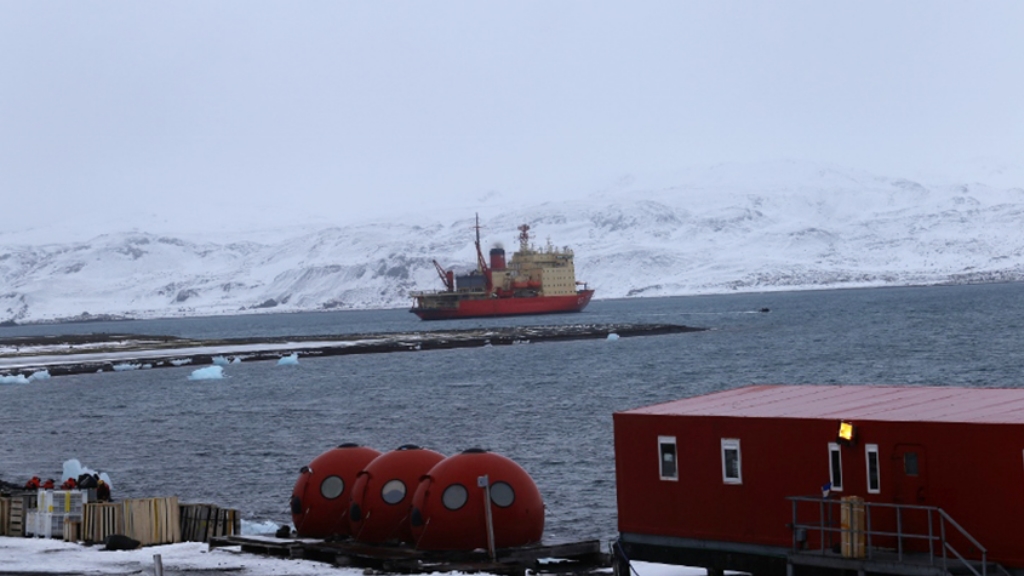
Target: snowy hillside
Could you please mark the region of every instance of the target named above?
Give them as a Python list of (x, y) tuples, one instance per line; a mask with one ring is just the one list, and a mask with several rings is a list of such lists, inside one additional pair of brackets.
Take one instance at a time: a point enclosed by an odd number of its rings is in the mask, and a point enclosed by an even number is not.
[(574, 198), (519, 205), (494, 193), (472, 205), (389, 220), (256, 235), (112, 232), (83, 241), (60, 244), (19, 244), (16, 237), (0, 236), (0, 321), (22, 322), (105, 314), (136, 317), (409, 306), (408, 291), (441, 287), (431, 260), (462, 269), (474, 267), (473, 213), (480, 212), (484, 250), (499, 242), (510, 252), (516, 247), (517, 225), (529, 222), (537, 245), (570, 246), (576, 253), (577, 276), (597, 290), (596, 298), (815, 288), (1024, 280), (1024, 180), (1017, 186), (971, 182), (937, 183), (886, 177), (809, 163), (778, 162), (758, 165), (725, 165), (662, 177), (658, 184), (625, 177), (609, 188)]

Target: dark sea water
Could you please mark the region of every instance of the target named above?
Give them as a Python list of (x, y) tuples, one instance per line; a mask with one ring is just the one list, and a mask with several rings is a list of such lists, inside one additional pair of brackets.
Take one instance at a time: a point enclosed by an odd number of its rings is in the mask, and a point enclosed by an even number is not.
[(297, 367), (258, 362), (228, 366), (224, 380), (189, 381), (190, 367), (68, 376), (25, 385), (0, 385), (0, 479), (22, 482), (32, 475), (58, 477), (63, 461), (72, 458), (112, 476), (116, 497), (175, 495), (188, 502), (208, 502), (239, 509), (247, 520), (289, 523), (288, 499), (300, 467), (334, 445), (353, 441), (385, 452), (410, 442), (448, 454), (478, 446), (504, 454), (521, 464), (536, 480), (547, 505), (546, 542), (612, 537), (616, 531), (612, 412), (754, 383), (812, 384), (886, 384), (1012, 387), (1024, 385), (1024, 283), (988, 285), (797, 292), (595, 301), (580, 315), (423, 323), (404, 310), (316, 313), (0, 328), (0, 336), (47, 333), (128, 332), (196, 337), (357, 333), (521, 324), (651, 322), (709, 327), (710, 331), (672, 335), (389, 354), (301, 358)]

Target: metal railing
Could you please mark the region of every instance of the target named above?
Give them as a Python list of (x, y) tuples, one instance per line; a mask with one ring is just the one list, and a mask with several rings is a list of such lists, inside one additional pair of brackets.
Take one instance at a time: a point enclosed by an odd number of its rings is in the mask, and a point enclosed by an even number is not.
[[(988, 576), (987, 550), (946, 512), (939, 507), (902, 504), (877, 503), (829, 498), (792, 496), (787, 498), (792, 506), (793, 551), (807, 550), (803, 547), (809, 533), (817, 533), (819, 537), (819, 549), (824, 554), (835, 546), (835, 536), (839, 534), (840, 542), (845, 535), (849, 544), (855, 535), (865, 539), (865, 553), (868, 560), (883, 551), (876, 545), (882, 541), (895, 539), (895, 551), (898, 562), (905, 562), (908, 554), (905, 543), (924, 541), (927, 545), (927, 561), (930, 566), (940, 565), (944, 571), (948, 570), (948, 562), (955, 559), (976, 576)], [(838, 525), (838, 519), (834, 517), (833, 510), (845, 506), (864, 507), (864, 524), (861, 528), (850, 521), (846, 527)], [(954, 547), (947, 536), (947, 526), (952, 528), (951, 534), (958, 535), (968, 542), (980, 554), (980, 558), (968, 558)], [(798, 509), (800, 504), (818, 504), (817, 523), (799, 523)], [(905, 525), (905, 519), (920, 526), (922, 514), (927, 530), (908, 529)], [(894, 511), (894, 520), (878, 521), (884, 511)], [(1003, 574), (1009, 574), (1000, 566), (996, 565)], [(876, 519), (874, 525), (872, 510)], [(980, 563), (977, 567), (973, 562)]]

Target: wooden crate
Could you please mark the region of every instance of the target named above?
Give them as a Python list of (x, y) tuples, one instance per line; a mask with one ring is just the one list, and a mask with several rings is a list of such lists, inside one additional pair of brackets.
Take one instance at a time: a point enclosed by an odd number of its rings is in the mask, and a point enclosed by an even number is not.
[(10, 497), (0, 497), (0, 536), (6, 536), (8, 535), (10, 520), (10, 513), (11, 501)]
[(87, 542), (100, 543), (105, 542), (106, 538), (114, 534), (125, 534), (123, 507), (122, 503), (87, 503), (84, 507), (84, 516), (80, 537)]
[(181, 541), (180, 514), (177, 497), (132, 499), (124, 501), (125, 535), (138, 541), (144, 546), (158, 544), (176, 543)]
[(181, 504), (180, 508), (181, 514), (181, 539), (185, 541), (208, 542), (217, 537), (235, 535), (240, 533), (240, 516), (236, 510), (223, 508), (209, 504)]
[(10, 504), (7, 535), (15, 537), (23, 537), (25, 534), (25, 516), (28, 509), (27, 501), (26, 497), (15, 495), (10, 498)]
[(81, 540), (82, 522), (77, 520), (73, 520), (66, 516), (63, 523), (63, 540), (66, 542), (78, 542)]

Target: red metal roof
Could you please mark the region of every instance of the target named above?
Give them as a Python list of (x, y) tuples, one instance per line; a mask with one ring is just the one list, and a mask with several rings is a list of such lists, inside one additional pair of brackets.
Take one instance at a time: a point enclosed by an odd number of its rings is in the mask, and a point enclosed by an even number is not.
[(1024, 424), (1024, 389), (967, 388), (947, 387), (852, 385), (754, 385), (625, 411), (626, 413), (645, 414), (774, 418), (830, 419), (914, 422), (1003, 423)]

